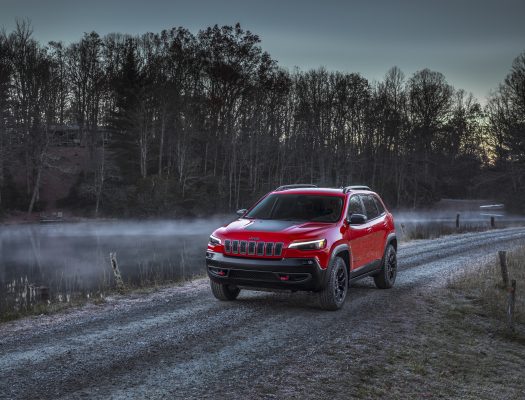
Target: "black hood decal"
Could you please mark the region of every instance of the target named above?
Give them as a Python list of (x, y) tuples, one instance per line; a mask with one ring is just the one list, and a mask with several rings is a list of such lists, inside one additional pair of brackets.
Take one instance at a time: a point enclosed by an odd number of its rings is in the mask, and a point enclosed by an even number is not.
[(245, 227), (244, 230), (249, 231), (274, 232), (278, 232), (290, 227), (298, 224), (298, 221), (271, 220), (263, 220), (257, 219), (250, 224)]

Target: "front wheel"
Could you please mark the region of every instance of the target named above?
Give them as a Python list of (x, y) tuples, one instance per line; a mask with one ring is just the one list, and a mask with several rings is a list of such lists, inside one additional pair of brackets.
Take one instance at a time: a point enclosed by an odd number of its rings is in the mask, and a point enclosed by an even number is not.
[(328, 270), (328, 282), (325, 288), (318, 293), (321, 309), (334, 311), (339, 309), (343, 306), (348, 290), (348, 269), (344, 260), (340, 257), (335, 257)]
[(213, 295), (219, 300), (224, 301), (230, 301), (234, 300), (239, 296), (240, 290), (238, 287), (226, 284), (217, 283), (210, 279), (210, 284)]
[(374, 276), (374, 280), (376, 287), (382, 289), (386, 289), (391, 288), (394, 284), (396, 279), (397, 273), (397, 258), (396, 251), (393, 245), (389, 244), (386, 249), (382, 262), (382, 266), (381, 270), (378, 275)]

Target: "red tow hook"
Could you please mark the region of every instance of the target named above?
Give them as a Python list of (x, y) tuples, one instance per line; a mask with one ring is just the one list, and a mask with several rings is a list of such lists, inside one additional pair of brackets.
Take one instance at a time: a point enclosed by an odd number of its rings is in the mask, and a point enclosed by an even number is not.
[(289, 280), (289, 276), (287, 275), (280, 275), (279, 277), (281, 281), (287, 281)]
[(222, 270), (219, 270), (218, 273), (219, 276), (225, 276), (226, 274), (226, 272)]

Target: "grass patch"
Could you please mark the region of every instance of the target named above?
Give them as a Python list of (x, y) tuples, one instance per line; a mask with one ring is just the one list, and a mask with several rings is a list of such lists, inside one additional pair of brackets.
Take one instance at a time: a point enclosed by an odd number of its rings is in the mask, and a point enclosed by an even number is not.
[[(488, 224), (462, 224), (459, 229), (449, 223), (439, 222), (412, 223), (407, 222), (400, 224), (397, 230), (400, 235), (402, 241), (406, 241), (428, 239), (433, 239), (453, 234), (458, 234), (472, 232), (481, 232), (491, 229)], [(503, 226), (499, 226), (500, 229)]]
[[(499, 260), (496, 260), (480, 268), (466, 271), (460, 275), (457, 275), (451, 278), (448, 284), (449, 288), (461, 292), (467, 300), (470, 300), (470, 306), (475, 309), (479, 316), (491, 317), (505, 322), (508, 297), (508, 293), (503, 284)], [(525, 246), (523, 246), (507, 254), (509, 280), (516, 279), (515, 323), (525, 324)], [(467, 314), (474, 310), (466, 310)], [(478, 305), (481, 307), (473, 307), (473, 305)]]
[[(68, 302), (38, 303), (27, 309), (13, 310), (8, 310), (0, 314), (0, 323), (7, 322), (30, 316), (54, 314), (68, 309), (86, 304), (89, 300), (79, 298)], [(105, 301), (102, 299), (93, 299), (91, 303), (100, 304)]]
[(67, 301), (59, 301), (55, 299), (48, 302), (37, 302), (29, 306), (7, 309), (0, 312), (0, 323), (11, 321), (22, 318), (38, 315), (48, 315), (57, 313), (75, 307), (83, 306), (90, 303), (97, 305), (106, 303), (106, 297), (116, 295), (127, 296), (140, 295), (147, 295), (172, 287), (180, 287), (192, 281), (205, 277), (205, 274), (194, 274), (191, 279), (169, 280), (143, 280), (138, 283), (128, 282), (124, 282), (124, 288), (120, 291), (115, 288), (108, 288), (102, 291), (90, 293), (89, 297), (84, 294), (76, 293), (70, 294)]

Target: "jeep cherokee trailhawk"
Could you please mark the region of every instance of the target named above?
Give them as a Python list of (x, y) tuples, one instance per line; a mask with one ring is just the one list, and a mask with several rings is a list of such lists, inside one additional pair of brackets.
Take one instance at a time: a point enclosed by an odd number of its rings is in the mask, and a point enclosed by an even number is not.
[(242, 288), (254, 289), (263, 288), (313, 291), (317, 293), (322, 309), (335, 310), (343, 305), (350, 282), (368, 276), (373, 276), (377, 288), (391, 288), (395, 281), (397, 270), (396, 252), (397, 246), (393, 217), (377, 194), (365, 186), (351, 186), (339, 189), (318, 188), (313, 185), (288, 185), (280, 187), (266, 195), (249, 210), (238, 210), (238, 219), (214, 231), (209, 240), (206, 255), (207, 271), (213, 293), (218, 300), (235, 300)]

